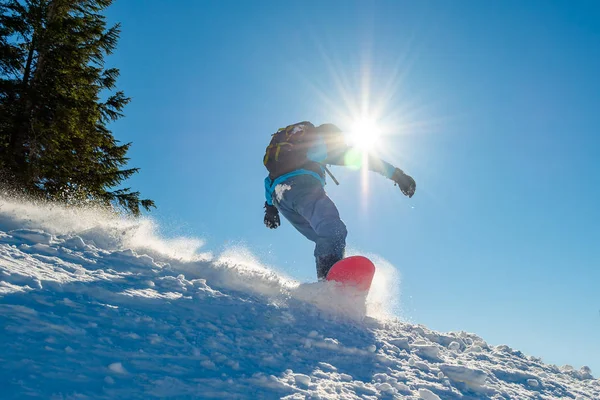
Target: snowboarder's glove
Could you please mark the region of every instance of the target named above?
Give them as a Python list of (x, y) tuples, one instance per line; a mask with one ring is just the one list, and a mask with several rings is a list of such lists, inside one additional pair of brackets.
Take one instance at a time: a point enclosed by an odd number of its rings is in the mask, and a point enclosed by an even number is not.
[(391, 176), (391, 180), (395, 182), (399, 187), (403, 194), (410, 198), (414, 195), (416, 188), (416, 184), (413, 178), (405, 174), (400, 168), (396, 168), (392, 177)]
[(266, 227), (271, 229), (275, 229), (280, 226), (280, 219), (278, 210), (274, 205), (270, 205), (265, 202), (265, 207), (264, 205), (265, 210), (264, 223)]

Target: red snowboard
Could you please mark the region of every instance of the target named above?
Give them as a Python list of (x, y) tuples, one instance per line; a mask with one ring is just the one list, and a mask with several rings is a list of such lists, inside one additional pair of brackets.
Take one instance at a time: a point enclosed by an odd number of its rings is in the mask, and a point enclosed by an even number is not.
[(375, 271), (375, 266), (368, 258), (361, 256), (352, 256), (336, 262), (330, 270), (326, 278), (327, 280), (340, 282), (345, 285), (352, 286), (364, 291), (369, 291)]

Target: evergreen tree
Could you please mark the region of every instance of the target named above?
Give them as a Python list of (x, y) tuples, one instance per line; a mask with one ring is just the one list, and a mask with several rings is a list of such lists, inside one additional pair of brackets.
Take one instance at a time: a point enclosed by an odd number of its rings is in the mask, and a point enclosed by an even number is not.
[(139, 192), (132, 192), (130, 188), (114, 189), (139, 169), (125, 167), (128, 160), (126, 155), (131, 143), (122, 144), (113, 137), (107, 125), (123, 116), (122, 109), (131, 100), (121, 91), (115, 91), (119, 69), (104, 67), (104, 58), (115, 49), (120, 31), (119, 24), (108, 28), (103, 12), (114, 0), (0, 0), (0, 171), (3, 181), (11, 184), (28, 194), (59, 201), (90, 201), (106, 205), (111, 204), (137, 215), (142, 207), (148, 210), (155, 203), (151, 200), (141, 200)]

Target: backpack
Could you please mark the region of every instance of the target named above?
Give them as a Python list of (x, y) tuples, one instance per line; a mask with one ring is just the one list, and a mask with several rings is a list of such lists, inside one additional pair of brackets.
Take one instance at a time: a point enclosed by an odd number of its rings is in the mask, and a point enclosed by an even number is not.
[(274, 179), (280, 176), (298, 169), (305, 168), (315, 163), (311, 161), (307, 158), (307, 153), (317, 137), (318, 133), (314, 125), (306, 120), (280, 129), (272, 135), (272, 138), (266, 150), (263, 162), (269, 173), (270, 178)]

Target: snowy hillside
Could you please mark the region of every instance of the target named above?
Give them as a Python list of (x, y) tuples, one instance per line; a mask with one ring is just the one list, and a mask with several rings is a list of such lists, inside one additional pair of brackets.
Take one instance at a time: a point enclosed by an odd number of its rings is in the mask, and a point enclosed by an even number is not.
[(260, 265), (247, 251), (233, 249), (219, 256), (201, 252), (201, 242), (187, 239), (165, 240), (156, 236), (152, 221), (126, 221), (98, 211), (76, 211), (0, 199), (0, 398), (5, 399), (147, 399), (152, 398), (305, 399), (403, 398), (422, 399), (600, 399), (600, 381), (592, 378), (589, 369), (551, 366), (506, 346), (491, 346), (473, 334), (436, 332), (390, 318), (379, 304), (385, 303), (385, 271), (392, 269), (379, 262), (380, 271), (366, 310), (354, 304), (362, 300), (339, 295), (337, 286), (322, 284), (300, 284)]

